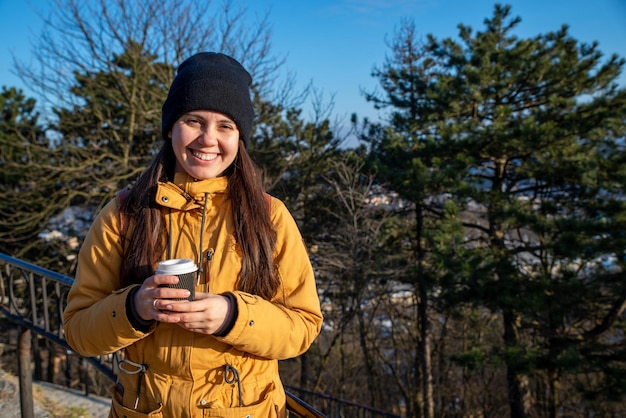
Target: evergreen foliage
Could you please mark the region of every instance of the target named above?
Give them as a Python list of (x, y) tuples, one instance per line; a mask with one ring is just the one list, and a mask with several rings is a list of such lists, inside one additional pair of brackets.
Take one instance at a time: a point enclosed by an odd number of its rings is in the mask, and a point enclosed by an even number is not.
[[(476, 352), (480, 352), (480, 363), (504, 361), (510, 417), (532, 416), (539, 410), (549, 411), (551, 417), (568, 404), (576, 404), (576, 411), (594, 410), (592, 399), (614, 400), (623, 398), (626, 382), (618, 380), (625, 372), (624, 363), (610, 361), (624, 356), (623, 315), (626, 304), (624, 270), (624, 147), (626, 91), (616, 83), (625, 61), (615, 56), (604, 59), (596, 45), (580, 44), (569, 36), (567, 27), (529, 39), (518, 39), (513, 33), (521, 19), (510, 17), (510, 7), (496, 6), (493, 16), (485, 21), (485, 31), (475, 33), (465, 25), (459, 25), (459, 41), (431, 37), (419, 44), (412, 23), (406, 22), (393, 47), (393, 58), (374, 75), (380, 78), (386, 96), (368, 96), (376, 105), (390, 108), (390, 124), (384, 128), (371, 126), (368, 137), (372, 145), (372, 157), (380, 167), (383, 180), (416, 205), (418, 216), (412, 234), (425, 240), (416, 244), (417, 263), (416, 284), (426, 280), (423, 304), (443, 297), (443, 307), (485, 310), (501, 320), (501, 339), (491, 340), (487, 346), (466, 345), (458, 358), (465, 367), (473, 367)], [(459, 242), (458, 221), (464, 226), (464, 242)], [(432, 229), (421, 219), (424, 214), (432, 215)], [(467, 398), (463, 410), (474, 407)], [(420, 374), (432, 374), (434, 370), (422, 369)], [(429, 255), (419, 257), (420, 249)]]

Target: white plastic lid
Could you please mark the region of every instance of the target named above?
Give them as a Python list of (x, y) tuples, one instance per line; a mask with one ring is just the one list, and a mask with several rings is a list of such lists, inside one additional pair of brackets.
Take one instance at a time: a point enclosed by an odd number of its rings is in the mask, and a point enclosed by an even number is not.
[(184, 258), (179, 259), (172, 259), (166, 260), (159, 262), (158, 266), (156, 270), (156, 274), (176, 275), (194, 272), (197, 270), (197, 267), (192, 259)]

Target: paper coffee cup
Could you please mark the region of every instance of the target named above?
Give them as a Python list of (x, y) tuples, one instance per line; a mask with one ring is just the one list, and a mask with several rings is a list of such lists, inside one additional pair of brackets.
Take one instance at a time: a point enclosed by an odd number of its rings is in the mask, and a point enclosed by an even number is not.
[(163, 275), (174, 275), (179, 277), (179, 283), (175, 285), (163, 285), (164, 287), (179, 288), (183, 288), (190, 291), (190, 296), (186, 299), (193, 301), (195, 298), (196, 274), (197, 268), (196, 264), (190, 259), (183, 258), (179, 259), (170, 259), (159, 262), (155, 273)]

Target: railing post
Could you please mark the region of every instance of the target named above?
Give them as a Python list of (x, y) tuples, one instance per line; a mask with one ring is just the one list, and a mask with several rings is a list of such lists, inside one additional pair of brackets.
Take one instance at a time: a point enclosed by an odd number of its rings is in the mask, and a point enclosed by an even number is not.
[(33, 392), (32, 387), (31, 354), (31, 342), (32, 338), (30, 329), (20, 326), (19, 328), (18, 351), (18, 366), (19, 376), (20, 398), (21, 414), (22, 418), (34, 418)]
[(84, 386), (86, 396), (89, 396), (89, 390), (90, 392), (89, 383), (88, 364), (86, 358), (81, 358), (81, 367), (82, 371), (81, 372), (83, 376), (83, 379), (85, 383), (85, 388)]

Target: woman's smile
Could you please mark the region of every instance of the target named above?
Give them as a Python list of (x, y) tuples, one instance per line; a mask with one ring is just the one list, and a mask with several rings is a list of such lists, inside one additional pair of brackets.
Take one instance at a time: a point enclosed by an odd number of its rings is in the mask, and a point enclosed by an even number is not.
[(212, 161), (216, 159), (217, 158), (217, 154), (213, 153), (206, 153), (192, 149), (190, 150), (193, 156), (203, 161)]

